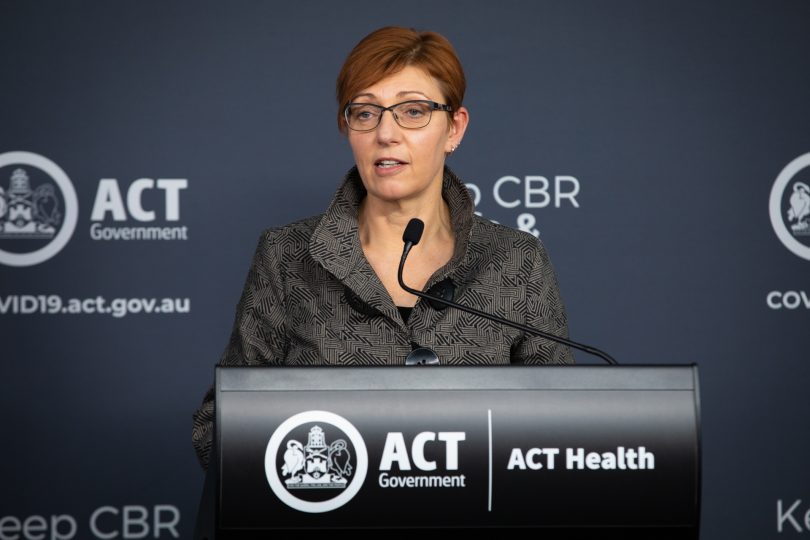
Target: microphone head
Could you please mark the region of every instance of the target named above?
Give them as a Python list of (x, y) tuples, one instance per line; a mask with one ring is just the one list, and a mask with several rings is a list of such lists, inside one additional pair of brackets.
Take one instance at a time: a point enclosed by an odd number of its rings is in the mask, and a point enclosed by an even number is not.
[(424, 230), (424, 222), (417, 218), (413, 218), (408, 223), (403, 235), (403, 242), (413, 245), (418, 245)]

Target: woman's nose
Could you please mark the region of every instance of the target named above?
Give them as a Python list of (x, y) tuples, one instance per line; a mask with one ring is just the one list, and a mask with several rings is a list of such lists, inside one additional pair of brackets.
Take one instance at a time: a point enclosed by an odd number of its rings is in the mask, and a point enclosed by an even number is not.
[[(377, 128), (376, 132), (378, 141), (389, 143), (390, 142), (395, 142), (399, 137), (401, 128), (396, 121), (394, 116), (394, 112), (390, 110), (382, 111), (382, 115), (380, 119), (380, 123)], [(386, 115), (387, 111), (391, 115)]]

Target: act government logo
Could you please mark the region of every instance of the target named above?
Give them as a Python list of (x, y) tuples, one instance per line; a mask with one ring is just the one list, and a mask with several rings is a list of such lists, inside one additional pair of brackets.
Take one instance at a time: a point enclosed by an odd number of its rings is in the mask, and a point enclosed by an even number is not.
[(265, 473), (271, 489), (280, 500), (293, 509), (310, 513), (321, 513), (334, 510), (346, 504), (358, 493), (364, 482), (368, 467), (367, 449), (360, 433), (348, 420), (336, 414), (325, 411), (311, 410), (294, 415), (283, 422), (272, 435), (268, 443), (265, 455)]
[(803, 259), (810, 260), (810, 152), (791, 161), (781, 172), (776, 179), (771, 191), (769, 205), (770, 218), (774, 231), (782, 243), (792, 252)]
[(69, 241), (76, 227), (78, 215), (78, 202), (75, 190), (68, 176), (56, 163), (45, 157), (34, 153), (22, 151), (13, 151), (0, 154), (0, 264), (22, 267), (35, 265), (46, 261), (62, 250)]

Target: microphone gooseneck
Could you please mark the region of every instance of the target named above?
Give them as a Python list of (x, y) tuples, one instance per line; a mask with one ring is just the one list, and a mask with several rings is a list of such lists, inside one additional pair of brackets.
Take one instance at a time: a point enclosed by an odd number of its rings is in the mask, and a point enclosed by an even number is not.
[(601, 358), (611, 365), (618, 364), (610, 355), (599, 349), (564, 338), (491, 314), (436, 296), (425, 293), (411, 288), (404, 283), (403, 276), (404, 265), (411, 248), (420, 241), (424, 228), (424, 223), (420, 220), (415, 218), (410, 220), (403, 235), (404, 247), (397, 274), (399, 285), (406, 291), (416, 296), (452, 307), (466, 312), (522, 331), (526, 333), (566, 345)]

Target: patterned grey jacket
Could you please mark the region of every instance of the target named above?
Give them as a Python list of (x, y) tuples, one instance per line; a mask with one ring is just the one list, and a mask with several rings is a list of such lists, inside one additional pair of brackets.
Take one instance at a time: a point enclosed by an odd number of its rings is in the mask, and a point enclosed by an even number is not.
[[(569, 348), (450, 308), (438, 310), (420, 299), (405, 324), (388, 293), (364, 256), (358, 236), (357, 208), (365, 193), (356, 167), (349, 172), (325, 214), (265, 231), (260, 239), (237, 310), (233, 332), (220, 365), (402, 365), (414, 346), (430, 347), (439, 355), (440, 363), (450, 365), (527, 363), (536, 364), (574, 362)], [(553, 269), (543, 245), (533, 236), (475, 216), (469, 191), (449, 169), (444, 170), (443, 195), (449, 207), (456, 243), (453, 258), (432, 276), (425, 288), (450, 279), (455, 287), (454, 301), (567, 338), (567, 321)], [(193, 441), (201, 463), (207, 467), (214, 415), (213, 390), (209, 390), (200, 409), (194, 414)]]

